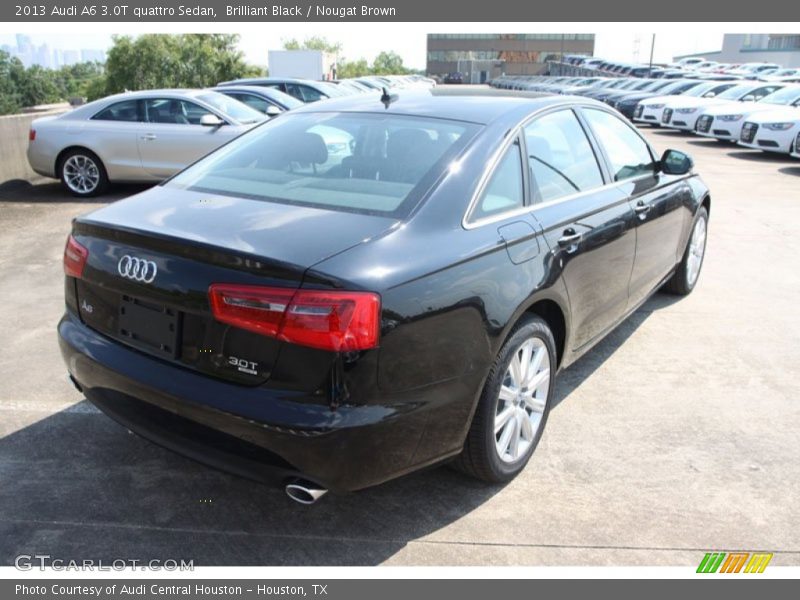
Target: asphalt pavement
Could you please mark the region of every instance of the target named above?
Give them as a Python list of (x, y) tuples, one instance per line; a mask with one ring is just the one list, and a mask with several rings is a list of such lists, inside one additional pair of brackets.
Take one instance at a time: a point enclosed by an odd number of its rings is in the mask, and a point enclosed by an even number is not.
[(12, 564), (18, 554), (45, 554), (64, 559), (193, 559), (196, 565), (377, 565), (697, 565), (707, 550), (759, 550), (776, 553), (772, 565), (800, 565), (800, 379), (800, 261), (800, 161), (677, 133), (644, 129), (658, 149), (672, 147), (690, 152), (713, 194), (706, 262), (696, 291), (684, 299), (657, 294), (588, 355), (560, 375), (554, 408), (539, 448), (524, 473), (506, 486), (487, 486), (445, 468), (429, 469), (360, 493), (327, 497), (311, 508), (292, 503), (282, 491), (217, 472), (155, 446), (131, 434), (93, 408), (69, 382), (57, 347), (55, 326), (63, 310), (62, 251), (72, 218), (143, 189), (123, 185), (98, 201), (77, 201), (51, 182), (0, 191), (0, 564)]

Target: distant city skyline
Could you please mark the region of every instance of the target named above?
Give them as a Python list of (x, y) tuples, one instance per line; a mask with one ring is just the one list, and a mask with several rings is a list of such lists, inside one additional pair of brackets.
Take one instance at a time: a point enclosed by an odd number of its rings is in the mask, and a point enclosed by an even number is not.
[[(54, 69), (79, 63), (95, 61), (103, 63), (106, 59), (106, 53), (104, 49), (94, 48), (78, 48), (74, 47), (68, 48), (51, 47), (47, 42), (37, 44), (31, 35), (23, 34), (14, 34), (12, 43), (0, 43), (0, 49), (19, 59), (26, 68), (36, 65), (49, 69)], [(4, 35), (1, 39), (5, 42), (9, 36)]]

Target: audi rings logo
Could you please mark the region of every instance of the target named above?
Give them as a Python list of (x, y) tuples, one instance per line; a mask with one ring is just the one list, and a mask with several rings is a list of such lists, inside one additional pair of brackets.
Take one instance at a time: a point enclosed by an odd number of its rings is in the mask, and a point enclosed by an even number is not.
[(143, 283), (151, 283), (155, 279), (157, 272), (157, 266), (154, 261), (137, 258), (126, 254), (118, 261), (118, 272), (121, 276), (131, 280)]

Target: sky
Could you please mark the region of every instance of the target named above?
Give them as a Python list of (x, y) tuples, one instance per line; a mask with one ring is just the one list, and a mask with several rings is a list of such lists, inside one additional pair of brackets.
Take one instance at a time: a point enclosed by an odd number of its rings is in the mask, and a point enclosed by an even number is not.
[[(407, 66), (419, 69), (425, 68), (426, 32), (456, 32), (460, 30), (452, 24), (399, 24), (306, 23), (290, 24), (281, 24), (280, 30), (261, 25), (256, 31), (242, 31), (239, 45), (249, 63), (266, 66), (268, 49), (281, 49), (284, 40), (295, 38), (301, 40), (314, 35), (322, 36), (331, 41), (340, 41), (343, 45), (342, 55), (348, 59), (365, 58), (370, 61), (382, 50), (392, 50), (400, 54)], [(596, 34), (595, 55), (611, 60), (633, 61), (634, 52), (639, 49), (639, 61), (648, 62), (652, 36), (650, 32), (639, 33), (627, 31), (601, 31)], [(680, 33), (660, 33), (656, 34), (654, 62), (669, 62), (676, 55), (719, 50), (722, 40), (722, 33), (692, 33), (682, 29)], [(28, 33), (36, 46), (45, 43), (62, 50), (79, 49), (107, 49), (111, 44), (111, 34), (92, 32), (73, 34), (45, 33), (38, 34)], [(0, 33), (0, 44), (16, 45), (14, 33)], [(472, 23), (461, 29), (478, 31)], [(398, 26), (403, 28), (402, 35), (397, 34)], [(484, 31), (490, 28), (486, 25), (481, 25)]]

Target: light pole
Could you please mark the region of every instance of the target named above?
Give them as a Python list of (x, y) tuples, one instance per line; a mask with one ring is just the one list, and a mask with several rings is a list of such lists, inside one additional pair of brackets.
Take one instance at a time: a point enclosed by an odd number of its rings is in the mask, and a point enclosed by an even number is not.
[(652, 71), (654, 51), (655, 39), (655, 33), (652, 34), (652, 35), (650, 55), (649, 64), (648, 74), (648, 78), (652, 77)]

